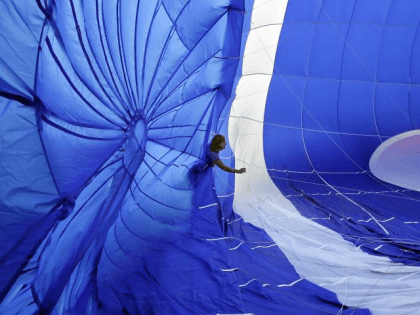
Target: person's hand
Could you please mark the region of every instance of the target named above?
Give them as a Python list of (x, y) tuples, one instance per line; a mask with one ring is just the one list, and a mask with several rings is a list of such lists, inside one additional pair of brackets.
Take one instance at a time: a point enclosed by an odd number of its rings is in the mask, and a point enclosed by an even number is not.
[(240, 174), (245, 173), (246, 172), (246, 168), (242, 168), (237, 172)]

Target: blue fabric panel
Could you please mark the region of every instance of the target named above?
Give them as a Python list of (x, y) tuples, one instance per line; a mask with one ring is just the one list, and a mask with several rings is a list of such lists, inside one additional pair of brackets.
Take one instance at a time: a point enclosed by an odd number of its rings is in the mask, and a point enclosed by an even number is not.
[[(304, 149), (307, 156), (314, 168), (318, 171), (335, 171), (352, 170), (357, 171), (357, 167), (348, 159), (349, 155), (346, 151), (347, 149), (345, 139), (339, 135), (335, 134), (328, 134), (321, 132), (303, 131)], [(323, 152), (328, 152), (328, 155), (322, 160), (317, 158)], [(343, 163), (337, 165), (335, 161), (342, 159)]]
[[(367, 135), (373, 135), (377, 134), (376, 123), (372, 106), (372, 102), (374, 99), (375, 84), (371, 83), (343, 81), (340, 87), (340, 92), (337, 106), (338, 118), (340, 128), (340, 132)], [(359, 93), (353, 93), (356, 89)]]
[[(272, 140), (273, 145), (264, 149), (266, 153), (270, 151), (270, 155), (275, 153), (278, 157), (277, 163), (268, 158), (266, 164), (268, 169), (276, 168), (280, 161), (282, 162), (282, 168), (285, 167), (289, 170), (311, 170), (310, 163), (308, 163), (307, 156), (302, 143), (302, 131), (294, 129), (280, 128), (276, 126), (267, 126), (265, 129), (267, 139)], [(274, 146), (275, 143), (278, 147)], [(293, 146), (289, 145), (293, 143)]]
[[(180, 109), (175, 112), (171, 112), (161, 117), (164, 125), (166, 122), (174, 128), (170, 129), (163, 129), (159, 119), (156, 124), (152, 124), (148, 133), (154, 140), (156, 142), (167, 145), (181, 151), (188, 150), (196, 156), (198, 156), (198, 147), (191, 144), (191, 135), (197, 134), (201, 138), (204, 132), (200, 130), (198, 125), (197, 127), (197, 122), (200, 124), (208, 122), (213, 110), (204, 104), (212, 104), (214, 107), (215, 93), (216, 92), (212, 91), (193, 101), (185, 104)], [(172, 133), (176, 130), (177, 136)]]
[(314, 35), (313, 43), (309, 63), (309, 77), (325, 77), (339, 79), (341, 75), (343, 55), (343, 51), (345, 48), (345, 39), (349, 26), (345, 24), (332, 25), (330, 24), (319, 24)]
[[(146, 97), (147, 89), (143, 82), (145, 73), (145, 68), (147, 60), (147, 53), (149, 42), (152, 42), (154, 40), (149, 36), (152, 29), (151, 25), (155, 18), (155, 13), (158, 8), (159, 1), (151, 1), (146, 4), (139, 2), (139, 6), (137, 10), (136, 23), (135, 54), (136, 66), (135, 64), (136, 78), (136, 89), (138, 96), (139, 103), (141, 104)], [(175, 3), (180, 4), (177, 0)]]
[(409, 103), (409, 113), (410, 121), (412, 128), (418, 129), (420, 125), (420, 108), (414, 104), (418, 104), (418, 101), (420, 97), (420, 87), (413, 85), (414, 86), (410, 86)]
[[(418, 69), (420, 69), (419, 65), (419, 61), (418, 58), (415, 58), (411, 57), (411, 61), (410, 74), (412, 84), (419, 84), (420, 80), (420, 74)], [(419, 32), (417, 32), (414, 41), (412, 48), (412, 55), (417, 57), (420, 53), (420, 49)]]
[[(60, 33), (60, 37), (66, 50), (68, 58), (76, 72), (82, 79), (84, 85), (96, 95), (101, 101), (101, 103), (109, 107), (117, 108), (117, 111), (122, 111), (130, 106), (130, 103), (119, 104), (115, 99), (107, 81), (105, 80), (102, 69), (98, 65), (90, 48), (91, 44), (86, 35), (84, 20), (81, 16), (83, 16), (83, 7), (80, 0), (72, 0), (70, 1), (57, 3), (56, 11), (57, 29)], [(112, 59), (112, 62), (118, 63), (119, 52), (113, 52), (111, 47), (120, 48), (117, 40), (115, 45), (110, 46)], [(104, 28), (103, 36), (111, 36), (111, 40), (113, 35), (107, 33), (108, 29)], [(107, 25), (112, 25), (112, 19), (108, 19)], [(124, 77), (120, 74), (120, 81), (124, 83)], [(122, 66), (117, 68), (122, 72)], [(117, 26), (113, 29), (117, 32)], [(106, 3), (112, 4), (112, 2), (107, 1)], [(115, 6), (111, 12), (114, 12)]]
[(140, 103), (137, 96), (136, 71), (135, 73), (136, 65), (136, 39), (137, 35), (136, 30), (136, 24), (138, 21), (139, 2), (123, 2), (119, 1), (117, 9), (118, 10), (119, 32), (119, 38), (118, 42), (120, 47), (120, 53), (122, 56), (122, 61), (125, 73), (125, 82), (127, 86), (128, 93), (131, 97), (131, 102), (135, 104)]
[[(63, 48), (58, 39), (48, 37), (43, 46), (43, 53), (40, 57), (40, 61), (38, 73), (41, 77), (52, 78), (47, 81), (39, 80), (37, 86), (37, 91), (45, 106), (50, 110), (67, 121), (75, 124), (89, 126), (98, 126), (101, 128), (121, 128), (122, 123), (118, 113), (113, 112), (103, 103), (88, 89), (83, 87), (83, 82), (74, 70)], [(60, 106), (57, 106), (57, 100), (60, 100)]]
[[(369, 0), (361, 0), (355, 2), (355, 6), (352, 21), (352, 23), (359, 24), (359, 23), (364, 24), (371, 24), (384, 25), (387, 21), (388, 14), (390, 10), (392, 0), (384, 0), (386, 1), (376, 0), (371, 1)], [(336, 10), (333, 7), (332, 10)]]
[(42, 126), (42, 138), (49, 161), (60, 195), (64, 197), (76, 192), (89, 178), (93, 176), (109, 157), (111, 151), (111, 153), (121, 146), (125, 139), (125, 135), (121, 132), (108, 132), (108, 136), (105, 132), (96, 132), (97, 136), (91, 132), (90, 136), (88, 128), (78, 127), (74, 127), (60, 121), (53, 121), (44, 116)]
[[(112, 11), (105, 12), (103, 7), (107, 4), (99, 1), (83, 1), (83, 12), (85, 12), (85, 19), (79, 23), (84, 23), (84, 29), (86, 32), (86, 39), (83, 43), (87, 43), (92, 52), (94, 61), (96, 61), (101, 72), (105, 78), (107, 84), (113, 93), (108, 94), (113, 102), (117, 104), (122, 103), (119, 111), (122, 111), (126, 107), (129, 102), (129, 95), (118, 75), (116, 66), (115, 64), (121, 60), (119, 56), (115, 57), (110, 54), (111, 42), (118, 42), (118, 38), (114, 38), (104, 29), (104, 19), (109, 23), (115, 18), (115, 14), (117, 10), (115, 5)], [(137, 10), (130, 6), (130, 10), (124, 11), (128, 14), (136, 14)], [(130, 38), (138, 34), (130, 28), (130, 35), (126, 35)], [(129, 21), (134, 25), (136, 24), (130, 19), (122, 19)], [(131, 70), (134, 71), (135, 67)], [(93, 43), (99, 43), (94, 45)]]
[[(149, 36), (154, 39), (147, 43), (146, 49), (147, 63), (145, 63), (143, 84), (144, 88), (143, 102), (148, 106), (149, 97), (151, 86), (154, 82), (157, 70), (161, 67), (157, 66), (162, 60), (162, 56), (166, 51), (170, 40), (174, 31), (174, 26), (172, 23), (163, 6), (161, 5), (157, 10), (151, 26), (151, 30)], [(156, 27), (152, 26), (156, 25)]]
[[(410, 96), (413, 91), (410, 91), (410, 86), (408, 85), (384, 84), (378, 83), (375, 92), (374, 108), (378, 132), (381, 136), (383, 141), (385, 140), (393, 135), (402, 133), (410, 130), (414, 127), (413, 122), (411, 122), (409, 102)], [(399, 121), (399, 123), (395, 125), (394, 121)], [(416, 114), (411, 117), (418, 117)]]
[(342, 78), (348, 80), (361, 81), (374, 81), (377, 68), (382, 30), (382, 26), (374, 24), (360, 24), (352, 23), (349, 28), (349, 31), (347, 37), (347, 45), (344, 53), (342, 67)]
[[(347, 159), (352, 158), (354, 166), (356, 166), (359, 171), (369, 170), (369, 160), (375, 150), (381, 143), (380, 138), (376, 136), (370, 137), (366, 137), (362, 136), (360, 137), (356, 137), (343, 134), (342, 139), (348, 155)], [(364, 151), (358, 152), (359, 149), (363, 149)], [(380, 184), (380, 182), (377, 183)]]
[[(380, 51), (378, 58), (378, 67), (377, 80), (381, 82), (402, 83), (411, 83), (410, 75), (412, 52), (413, 43), (418, 29), (415, 27), (395, 26), (391, 25), (384, 28), (381, 41), (381, 46), (384, 47)], [(398, 46), (398, 50), (394, 48)]]
[(350, 23), (354, 12), (355, 4), (357, 0), (351, 0), (343, 2), (338, 6), (336, 5), (336, 1), (332, 0), (322, 0), (322, 7), (320, 11), (318, 20), (320, 23), (324, 23), (331, 24), (331, 22), (336, 23), (336, 27), (337, 26), (342, 23)]
[(334, 131), (339, 129), (339, 122), (337, 118), (338, 110), (338, 99), (341, 85), (339, 80), (308, 79), (306, 84), (305, 93), (304, 107), (301, 108), (302, 114), (301, 124), (307, 129), (321, 131), (319, 132), (328, 131)]
[(420, 12), (420, 3), (414, 0), (408, 0), (407, 2), (403, 3), (399, 1), (392, 1), (389, 13), (388, 14), (388, 23), (396, 25), (417, 26), (420, 20), (419, 14)]
[[(293, 0), (288, 2), (287, 13), (285, 17), (284, 22), (288, 24), (309, 24), (317, 22), (321, 9), (319, 2), (316, 2), (308, 0)], [(282, 33), (285, 32), (283, 28)]]
[[(209, 71), (204, 72), (203, 68), (212, 62), (216, 65), (228, 64), (232, 61), (222, 59), (216, 60), (215, 56), (219, 53), (220, 49), (216, 42), (209, 40), (200, 40), (196, 45), (193, 50), (188, 53), (183, 59), (181, 64), (174, 69), (169, 81), (164, 85), (160, 94), (160, 107), (154, 106), (154, 114), (157, 116), (164, 112), (179, 106), (183, 103), (198, 97), (203, 94), (211, 91), (207, 82), (197, 78), (197, 76), (203, 77), (209, 74)], [(209, 39), (217, 36), (221, 23), (214, 26), (205, 36)], [(187, 85), (191, 92), (186, 95), (183, 92)], [(226, 80), (226, 76), (221, 78)]]
[[(120, 107), (123, 111), (130, 108), (132, 110), (138, 108), (134, 100), (136, 99), (134, 90), (131, 86), (127, 72), (135, 69), (127, 70), (127, 61), (135, 56), (132, 53), (129, 59), (124, 50), (124, 39), (128, 36), (135, 36), (139, 33), (134, 32), (123, 36), (121, 32), (122, 24), (127, 25), (133, 25), (131, 29), (135, 29), (135, 22), (138, 18), (137, 12), (141, 12), (142, 7), (133, 2), (126, 5), (131, 9), (128, 11), (121, 11), (121, 1), (102, 1), (100, 5), (99, 14), (102, 15), (101, 34), (101, 39), (104, 47), (103, 54), (107, 56), (107, 64), (110, 68), (112, 80), (117, 82), (118, 89), (118, 93), (123, 101)], [(87, 11), (83, 13), (89, 16), (91, 11)]]
[(0, 60), (1, 69), (0, 74), (0, 83), (3, 91), (23, 96), (29, 99), (33, 99), (36, 67), (38, 52), (38, 45), (42, 35), (45, 17), (36, 1), (29, 3), (20, 2), (16, 3), (8, 1), (0, 1), (0, 12), (3, 12), (0, 21), (0, 27), (1, 31), (0, 44), (1, 49)]
[[(276, 66), (283, 75), (306, 76), (308, 72), (308, 69), (312, 44), (315, 34), (316, 28), (316, 24), (294, 24), (290, 23), (283, 26), (280, 40), (278, 46), (276, 58)], [(278, 56), (281, 51), (282, 57)]]
[[(301, 115), (302, 111), (301, 104), (303, 101), (306, 83), (306, 79), (299, 77), (273, 76), (270, 85), (277, 87), (274, 89), (270, 89), (270, 92), (267, 97), (267, 102), (273, 102), (280, 99), (284, 100), (282, 103), (282, 108), (274, 108), (270, 106), (266, 107), (266, 126), (273, 125), (285, 126), (293, 128), (301, 128)], [(285, 115), (281, 115), (282, 112), (292, 114)]]
[(0, 172), (0, 202), (1, 216), (0, 225), (0, 272), (0, 299), (4, 297), (4, 290), (9, 288), (10, 282), (19, 272), (21, 265), (27, 262), (27, 257), (44, 237), (55, 221), (46, 220), (49, 224), (43, 225), (42, 220), (48, 217), (48, 214), (59, 198), (44, 152), (42, 144), (39, 138), (35, 109), (4, 98), (0, 96), (0, 161), (1, 165)]
[[(114, 164), (96, 177), (90, 186), (84, 190), (76, 202), (75, 208), (71, 215), (49, 235), (48, 242), (40, 258), (38, 272), (32, 284), (41, 308), (47, 311), (52, 310), (74, 269), (85, 254), (89, 256), (92, 242), (103, 242), (108, 229), (118, 213), (117, 209), (124, 197), (124, 191), (128, 184), (127, 176), (122, 173), (120, 165)], [(62, 261), (63, 256), (67, 257), (66, 261)], [(80, 246), (74, 246), (75, 242)]]
[(174, 70), (179, 68), (182, 62), (189, 52), (184, 45), (180, 39), (176, 32), (174, 32), (172, 27), (171, 33), (170, 37), (165, 44), (165, 49), (159, 57), (160, 67), (156, 67), (155, 71), (150, 71), (153, 75), (153, 80), (147, 91), (147, 99), (148, 101), (146, 105), (152, 104), (156, 104), (159, 99), (162, 95), (162, 91), (168, 81), (170, 80)]
[[(177, 28), (180, 38), (187, 48), (191, 50), (201, 38), (203, 38), (209, 30), (213, 28), (216, 23), (225, 15), (229, 12), (229, 5), (235, 6), (242, 3), (242, 1), (234, 0), (218, 0), (211, 3), (204, 0), (197, 0), (186, 5), (186, 6), (178, 19)], [(191, 23), (198, 26), (192, 31), (189, 26)]]
[(189, 0), (175, 1), (167, 0), (163, 0), (163, 6), (164, 4), (166, 10), (172, 21), (176, 20), (176, 19), (184, 8), (188, 1)]

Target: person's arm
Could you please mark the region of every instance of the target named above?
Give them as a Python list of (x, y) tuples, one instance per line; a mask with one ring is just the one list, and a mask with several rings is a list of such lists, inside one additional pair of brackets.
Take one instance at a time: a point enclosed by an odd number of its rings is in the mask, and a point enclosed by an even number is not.
[(227, 166), (220, 160), (217, 160), (213, 163), (223, 170), (227, 172), (234, 173), (243, 173), (247, 170), (244, 168), (243, 168), (239, 170), (233, 169)]

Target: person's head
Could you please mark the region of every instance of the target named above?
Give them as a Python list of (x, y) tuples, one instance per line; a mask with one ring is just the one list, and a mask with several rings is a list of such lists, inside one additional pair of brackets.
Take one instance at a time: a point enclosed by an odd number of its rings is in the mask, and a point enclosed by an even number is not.
[(226, 141), (224, 136), (219, 134), (216, 134), (213, 138), (211, 142), (211, 146), (210, 149), (215, 152), (217, 152), (224, 149), (226, 145)]

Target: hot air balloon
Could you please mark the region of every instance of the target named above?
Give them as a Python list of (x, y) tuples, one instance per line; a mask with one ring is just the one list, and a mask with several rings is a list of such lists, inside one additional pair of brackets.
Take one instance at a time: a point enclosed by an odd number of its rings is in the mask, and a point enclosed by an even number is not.
[[(184, 315), (249, 314), (268, 315), (291, 314), (420, 314), (419, 232), (418, 153), (420, 46), (418, 31), (420, 20), (420, 2), (412, 0), (147, 0), (37, 0), (31, 2), (0, 0), (0, 314), (131, 314)], [(228, 146), (216, 156), (228, 167), (247, 170), (244, 174), (232, 174), (207, 163), (208, 145), (216, 134), (224, 134)]]

